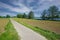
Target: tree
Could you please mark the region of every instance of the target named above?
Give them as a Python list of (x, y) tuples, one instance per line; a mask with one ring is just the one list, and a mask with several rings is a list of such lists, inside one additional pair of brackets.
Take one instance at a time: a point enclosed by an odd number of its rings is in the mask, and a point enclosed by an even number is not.
[(28, 17), (29, 19), (33, 19), (34, 17), (34, 13), (31, 11), (30, 10)]
[(59, 19), (60, 17), (60, 10), (58, 13)]
[(23, 15), (21, 14), (17, 14), (17, 18), (22, 18)]
[(10, 18), (10, 15), (6, 15), (6, 18)]
[(59, 18), (59, 15), (55, 15), (55, 18)]
[(50, 14), (49, 15), (52, 21), (53, 20), (54, 20), (55, 15), (58, 13), (58, 8), (55, 6), (51, 6), (48, 10)]
[(1, 19), (3, 17), (1, 16), (0, 16)]
[(27, 18), (27, 16), (24, 12), (23, 17), (23, 18)]
[(42, 14), (42, 19), (45, 20), (47, 12), (46, 11), (45, 9)]

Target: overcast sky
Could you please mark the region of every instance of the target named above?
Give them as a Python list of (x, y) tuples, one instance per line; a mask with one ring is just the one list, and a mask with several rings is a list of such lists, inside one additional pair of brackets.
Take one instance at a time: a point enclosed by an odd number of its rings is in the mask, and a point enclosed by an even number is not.
[(55, 5), (59, 8), (60, 8), (60, 0), (0, 0), (0, 15), (3, 15), (4, 16), (8, 14), (12, 16), (13, 16), (19, 13), (26, 13), (27, 14), (31, 11), (33, 11), (36, 17), (37, 17), (41, 16), (41, 12), (44, 10), (49, 8), (50, 6)]

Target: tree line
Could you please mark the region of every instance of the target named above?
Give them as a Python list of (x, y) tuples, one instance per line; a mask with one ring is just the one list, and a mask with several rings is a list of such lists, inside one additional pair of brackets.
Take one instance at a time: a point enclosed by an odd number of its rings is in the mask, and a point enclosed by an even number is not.
[(26, 13), (21, 14), (17, 14), (16, 18), (17, 17), (18, 18), (24, 18), (33, 19), (34, 17), (34, 13), (31, 11), (30, 10), (29, 14), (24, 14)]
[(0, 16), (0, 18), (10, 18), (12, 16), (9, 15), (5, 15), (7, 16)]
[(24, 14), (26, 13), (21, 14), (17, 14), (17, 15), (12, 17), (9, 15), (4, 16), (0, 16), (0, 18), (24, 18), (33, 19), (34, 18), (34, 14), (31, 10), (29, 13), (30, 14)]
[[(41, 14), (43, 15), (40, 17), (42, 20), (54, 20), (54, 18), (60, 18), (60, 12), (58, 8), (58, 6), (57, 8), (54, 4), (52, 7), (51, 5), (48, 9), (44, 10)], [(15, 16), (12, 17), (15, 18), (13, 17), (19, 18), (23, 18), (34, 19), (35, 17), (33, 11), (31, 11), (27, 14), (23, 13), (24, 14), (18, 14)], [(11, 16), (9, 15), (5, 15), (7, 16), (0, 16), (0, 18), (11, 18)]]
[(45, 9), (42, 13), (42, 17), (41, 15), (42, 20), (54, 20), (56, 18), (60, 18), (60, 12), (58, 8), (59, 7), (56, 7), (55, 5), (50, 7), (46, 10)]

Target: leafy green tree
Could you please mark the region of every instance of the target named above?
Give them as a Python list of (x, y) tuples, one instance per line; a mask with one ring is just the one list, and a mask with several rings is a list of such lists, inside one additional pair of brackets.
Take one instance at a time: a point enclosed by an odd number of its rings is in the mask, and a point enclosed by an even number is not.
[(47, 12), (46, 14), (46, 10), (44, 10), (42, 14), (42, 20), (45, 20), (46, 16)]
[(58, 8), (55, 6), (51, 6), (48, 10), (50, 14), (49, 15), (51, 18), (51, 20), (54, 20), (55, 15), (58, 14)]
[(60, 10), (58, 13), (58, 17), (60, 18)]
[(31, 11), (30, 10), (28, 17), (28, 19), (33, 19), (34, 17), (34, 13)]
[(6, 15), (6, 18), (10, 18), (10, 15)]
[(1, 19), (3, 17), (1, 16), (0, 16)]
[(56, 15), (55, 18), (59, 18), (59, 15)]
[(23, 18), (27, 18), (27, 16), (24, 12), (23, 17)]
[(17, 14), (17, 18), (22, 18), (24, 16), (21, 14)]

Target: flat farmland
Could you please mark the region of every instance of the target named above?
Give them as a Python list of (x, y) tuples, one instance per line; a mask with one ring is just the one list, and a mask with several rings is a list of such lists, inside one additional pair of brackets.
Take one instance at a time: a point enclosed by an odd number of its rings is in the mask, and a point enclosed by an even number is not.
[(19, 37), (17, 32), (16, 31), (9, 18), (0, 18), (0, 40), (19, 40)]
[(0, 18), (0, 34), (4, 32), (5, 28), (5, 27), (7, 24), (9, 20), (8, 19)]
[(51, 31), (55, 33), (60, 34), (60, 21), (52, 21), (44, 20), (46, 21), (42, 20), (37, 20), (25, 19), (18, 19), (18, 18), (15, 20), (19, 20), (17, 21), (22, 22), (33, 26), (36, 27), (40, 28)]
[(60, 30), (59, 32), (60, 28), (60, 21), (54, 21), (42, 20), (36, 20), (30, 19), (18, 18), (14, 18), (14, 20), (27, 27), (40, 34), (44, 36), (49, 40), (60, 40)]

